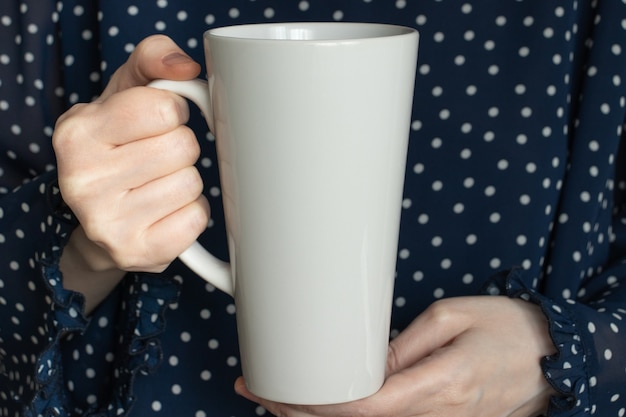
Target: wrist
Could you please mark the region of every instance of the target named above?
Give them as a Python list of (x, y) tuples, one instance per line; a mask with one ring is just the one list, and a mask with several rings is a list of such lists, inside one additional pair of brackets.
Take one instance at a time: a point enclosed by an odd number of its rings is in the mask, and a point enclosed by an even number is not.
[(87, 238), (83, 229), (79, 226), (72, 234), (62, 253), (59, 263), (59, 268), (63, 275), (63, 282), (66, 289), (81, 293), (85, 298), (85, 311), (88, 315), (117, 285), (125, 277), (126, 272), (116, 268), (114, 263), (105, 250)]

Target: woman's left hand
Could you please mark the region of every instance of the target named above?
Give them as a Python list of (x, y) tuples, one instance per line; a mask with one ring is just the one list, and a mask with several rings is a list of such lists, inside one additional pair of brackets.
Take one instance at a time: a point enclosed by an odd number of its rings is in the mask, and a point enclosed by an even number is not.
[(533, 417), (546, 412), (550, 395), (556, 394), (542, 374), (539, 359), (556, 351), (549, 335), (547, 320), (538, 307), (526, 301), (499, 296), (476, 296), (444, 299), (433, 304), (396, 338), (390, 344), (387, 365), (387, 378), (382, 388), (375, 394), (367, 398), (343, 404), (315, 406), (292, 405), (272, 402), (255, 396), (246, 389), (243, 377), (235, 381), (235, 389), (241, 395), (258, 403), (275, 415), (282, 417), (326, 416), (331, 417), (408, 417), (413, 416), (436, 417)]

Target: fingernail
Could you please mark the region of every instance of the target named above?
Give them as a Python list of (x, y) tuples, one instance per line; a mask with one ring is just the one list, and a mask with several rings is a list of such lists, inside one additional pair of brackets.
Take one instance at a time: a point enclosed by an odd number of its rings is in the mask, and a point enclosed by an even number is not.
[(174, 52), (162, 58), (162, 62), (166, 65), (172, 66), (175, 65), (193, 62), (193, 60), (187, 55), (183, 53), (179, 52)]

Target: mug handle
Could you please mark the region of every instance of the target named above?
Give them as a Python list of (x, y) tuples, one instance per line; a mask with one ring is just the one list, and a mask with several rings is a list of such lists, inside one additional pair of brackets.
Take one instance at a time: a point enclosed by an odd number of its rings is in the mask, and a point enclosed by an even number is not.
[[(229, 263), (219, 260), (196, 241), (178, 257), (179, 259), (198, 275), (215, 287), (232, 296), (234, 295), (234, 281), (230, 265)], [(160, 79), (150, 82), (148, 86), (176, 93), (190, 100), (198, 106), (205, 117), (210, 130), (213, 131), (213, 115), (211, 103), (210, 84), (205, 81), (198, 79), (183, 81), (177, 81)]]

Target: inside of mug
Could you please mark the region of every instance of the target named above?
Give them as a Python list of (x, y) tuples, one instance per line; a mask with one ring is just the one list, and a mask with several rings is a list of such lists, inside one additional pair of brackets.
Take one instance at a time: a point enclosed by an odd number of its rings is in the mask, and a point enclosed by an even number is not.
[(304, 22), (302, 23), (284, 23), (254, 24), (224, 27), (211, 30), (207, 33), (213, 36), (244, 39), (271, 40), (304, 41), (323, 41), (361, 39), (394, 36), (410, 33), (411, 29), (399, 26), (380, 24), (334, 22)]

